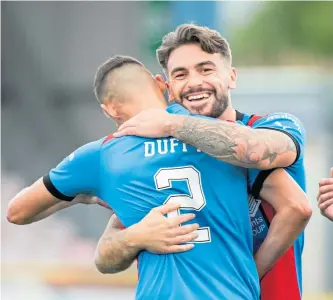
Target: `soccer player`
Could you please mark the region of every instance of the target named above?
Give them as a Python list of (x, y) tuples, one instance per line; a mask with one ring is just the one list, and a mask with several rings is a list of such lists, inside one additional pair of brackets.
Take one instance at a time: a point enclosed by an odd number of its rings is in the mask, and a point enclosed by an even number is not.
[(324, 178), (319, 182), (319, 186), (317, 198), (318, 206), (321, 212), (321, 214), (330, 220), (333, 221), (333, 166), (330, 171), (331, 178)]
[[(196, 220), (200, 225), (196, 232), (195, 247), (190, 251), (173, 255), (159, 255), (146, 251), (141, 252), (139, 256), (139, 279), (136, 299), (259, 299), (259, 280), (252, 252), (252, 235), (248, 215), (247, 184), (247, 170), (243, 168), (221, 162), (189, 145), (179, 142), (175, 138), (155, 139), (147, 139), (135, 137), (127, 137), (116, 139), (111, 135), (87, 144), (74, 151), (46, 176), (21, 193), (12, 204), (17, 210), (23, 209), (19, 204), (29, 202), (29, 209), (35, 214), (44, 210), (58, 203), (59, 199), (71, 201), (77, 194), (89, 194), (94, 195), (105, 201), (115, 212), (122, 224), (127, 227), (137, 223), (154, 208), (164, 203), (179, 203), (181, 212), (189, 210), (196, 212)], [(149, 72), (136, 60), (124, 57), (114, 57), (99, 68), (96, 78), (96, 91), (105, 113), (121, 124), (141, 111), (151, 107), (165, 109), (170, 113), (190, 115), (188, 111), (177, 104), (167, 107), (163, 94), (157, 82)], [(177, 229), (185, 235), (186, 226), (181, 226)]]
[[(305, 132), (299, 120), (290, 114), (282, 113), (275, 113), (262, 117), (239, 113), (232, 106), (230, 93), (231, 89), (236, 88), (236, 70), (232, 66), (232, 59), (230, 47), (226, 40), (217, 32), (208, 28), (185, 23), (164, 37), (162, 44), (157, 51), (157, 58), (167, 77), (167, 83), (170, 100), (180, 103), (191, 112), (220, 119), (222, 121), (217, 122), (186, 116), (172, 116), (161, 110), (146, 111), (125, 123), (120, 127), (116, 136), (128, 134), (159, 137), (171, 135), (184, 142), (193, 145), (203, 151), (228, 163), (245, 167), (263, 169), (267, 170), (278, 167), (284, 167), (304, 191), (305, 189), (305, 174), (303, 161)], [(302, 278), (301, 259), (304, 243), (304, 234), (302, 233), (295, 243), (264, 278), (261, 282), (261, 296), (263, 300), (288, 299), (296, 300), (301, 298), (302, 290)], [(266, 236), (274, 214), (273, 210), (265, 204), (261, 204), (260, 209), (252, 213), (252, 221), (255, 249), (259, 248)], [(264, 171), (259, 174), (257, 182), (263, 182), (270, 171)], [(249, 126), (246, 127), (222, 120), (240, 121)], [(162, 76), (157, 76), (158, 80), (163, 81)]]

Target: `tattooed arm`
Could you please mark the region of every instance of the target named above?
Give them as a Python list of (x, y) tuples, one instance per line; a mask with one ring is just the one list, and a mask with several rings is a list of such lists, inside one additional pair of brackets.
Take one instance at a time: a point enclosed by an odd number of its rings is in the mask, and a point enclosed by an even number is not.
[(287, 167), (294, 163), (299, 156), (304, 143), (304, 131), (298, 120), (290, 114), (273, 114), (260, 120), (255, 123), (254, 128), (234, 123), (218, 120), (205, 119), (186, 115), (169, 114), (164, 109), (149, 109), (140, 113), (120, 126), (118, 132), (114, 133), (115, 138), (125, 135), (134, 135), (155, 138), (172, 136), (186, 143), (194, 146), (204, 152), (219, 159), (232, 164), (248, 168), (265, 169), (269, 169), (279, 167)]
[(173, 216), (166, 219), (165, 215), (180, 208), (180, 204), (174, 203), (167, 204), (153, 208), (141, 221), (125, 229), (121, 230), (122, 226), (115, 214), (110, 219), (105, 231), (99, 241), (95, 254), (95, 264), (98, 270), (102, 273), (115, 273), (120, 272), (128, 268), (136, 258), (140, 251), (145, 250), (159, 254), (175, 253), (187, 251), (195, 247), (191, 242), (197, 238), (196, 230), (200, 227), (197, 223), (180, 226), (180, 224), (187, 222), (193, 219), (195, 215), (190, 213)]
[(286, 167), (290, 165), (295, 161), (297, 154), (295, 143), (289, 136), (282, 132), (274, 130), (264, 129), (254, 129), (249, 127), (234, 123), (222, 121), (213, 121), (194, 117), (175, 115), (171, 115), (171, 121), (169, 129), (170, 135), (186, 143), (194, 146), (206, 153), (226, 162), (248, 168), (269, 169), (279, 167)]
[[(130, 230), (121, 230), (122, 226), (115, 214), (113, 214), (110, 219), (103, 235), (99, 241), (96, 251), (95, 256), (95, 264), (98, 270), (102, 273), (116, 273), (125, 270), (133, 263), (141, 249), (132, 245), (128, 243), (131, 232)], [(114, 251), (112, 250), (117, 249)]]

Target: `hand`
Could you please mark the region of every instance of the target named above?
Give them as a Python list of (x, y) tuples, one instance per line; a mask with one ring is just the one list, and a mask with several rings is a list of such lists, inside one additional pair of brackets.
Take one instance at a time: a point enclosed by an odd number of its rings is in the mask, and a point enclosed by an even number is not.
[(73, 200), (75, 205), (76, 204), (79, 203), (88, 205), (95, 204), (99, 205), (105, 208), (112, 210), (112, 209), (106, 202), (95, 196), (79, 195)]
[(127, 135), (134, 135), (144, 137), (156, 138), (161, 137), (166, 137), (170, 136), (170, 128), (172, 124), (171, 120), (172, 116), (164, 109), (147, 109), (138, 114), (129, 120), (123, 123), (113, 135), (116, 137)]
[(331, 168), (331, 176), (332, 178), (326, 178), (322, 179), (319, 183), (319, 189), (317, 198), (318, 206), (320, 210), (322, 215), (326, 217), (333, 222), (333, 168)]
[(195, 231), (199, 228), (199, 224), (189, 224), (182, 226), (179, 225), (195, 218), (195, 215), (190, 213), (178, 215), (174, 217), (166, 218), (164, 215), (180, 208), (180, 204), (172, 204), (168, 203), (159, 207), (154, 208), (138, 223), (128, 228), (131, 232), (133, 238), (132, 242), (135, 247), (155, 253), (159, 254), (174, 253), (187, 251), (193, 248), (194, 244), (183, 244), (189, 242), (190, 242), (196, 239), (198, 235)]

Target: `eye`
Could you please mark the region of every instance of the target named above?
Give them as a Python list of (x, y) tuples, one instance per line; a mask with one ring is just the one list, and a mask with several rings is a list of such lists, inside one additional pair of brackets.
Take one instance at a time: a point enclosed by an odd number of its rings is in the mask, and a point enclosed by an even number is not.
[(201, 70), (205, 73), (207, 73), (213, 71), (213, 69), (209, 68), (204, 68)]
[(181, 73), (177, 74), (173, 77), (176, 79), (182, 79), (186, 76), (185, 75), (184, 73)]

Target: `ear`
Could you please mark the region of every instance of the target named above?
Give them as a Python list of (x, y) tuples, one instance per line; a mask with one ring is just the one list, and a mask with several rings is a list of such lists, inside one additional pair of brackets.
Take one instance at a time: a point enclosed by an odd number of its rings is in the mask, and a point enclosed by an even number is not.
[(169, 83), (166, 81), (165, 83), (167, 88), (168, 94), (168, 101), (170, 102), (174, 102), (176, 100), (173, 92)]
[(162, 93), (164, 94), (167, 87), (166, 88), (166, 83), (162, 75), (158, 74), (155, 76), (155, 80), (156, 80), (159, 87)]
[(233, 66), (231, 69), (229, 81), (229, 88), (232, 89), (236, 88), (236, 84), (237, 74), (236, 70)]
[(101, 103), (101, 107), (105, 116), (109, 118), (115, 119), (119, 118), (119, 117), (116, 111), (113, 107), (112, 104), (106, 104), (108, 105), (102, 104)]
[(110, 116), (106, 107), (104, 104), (102, 104), (100, 105), (104, 114), (107, 118), (111, 118), (111, 116)]

